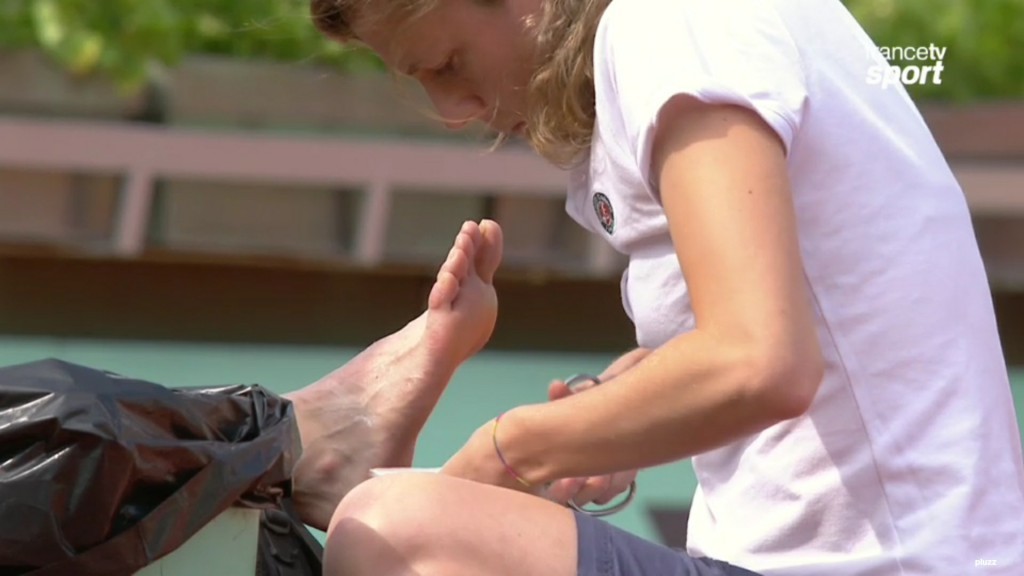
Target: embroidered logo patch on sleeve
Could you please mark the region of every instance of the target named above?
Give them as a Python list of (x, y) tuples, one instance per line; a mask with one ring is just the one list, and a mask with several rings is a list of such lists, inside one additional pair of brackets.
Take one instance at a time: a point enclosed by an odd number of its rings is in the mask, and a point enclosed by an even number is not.
[(596, 192), (593, 197), (593, 206), (598, 219), (602, 226), (608, 234), (613, 234), (615, 225), (614, 212), (609, 198), (601, 192)]

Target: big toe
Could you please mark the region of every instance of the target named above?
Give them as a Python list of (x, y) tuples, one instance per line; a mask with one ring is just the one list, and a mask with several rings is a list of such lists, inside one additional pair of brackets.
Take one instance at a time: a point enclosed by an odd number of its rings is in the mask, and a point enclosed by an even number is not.
[(493, 282), (494, 275), (502, 260), (503, 248), (503, 233), (500, 226), (492, 220), (483, 220), (480, 225), (482, 240), (474, 260), (476, 271), (483, 281), (489, 284)]

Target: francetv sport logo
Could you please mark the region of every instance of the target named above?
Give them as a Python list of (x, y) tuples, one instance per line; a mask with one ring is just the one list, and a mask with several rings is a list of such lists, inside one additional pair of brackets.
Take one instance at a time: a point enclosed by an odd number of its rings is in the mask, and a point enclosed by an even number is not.
[[(875, 64), (868, 69), (866, 80), (870, 85), (879, 85), (884, 89), (900, 84), (904, 85), (927, 84), (937, 85), (942, 84), (943, 62), (947, 48), (929, 44), (928, 46), (886, 47), (877, 48), (888, 64)], [(872, 52), (871, 59), (876, 59), (876, 55)]]

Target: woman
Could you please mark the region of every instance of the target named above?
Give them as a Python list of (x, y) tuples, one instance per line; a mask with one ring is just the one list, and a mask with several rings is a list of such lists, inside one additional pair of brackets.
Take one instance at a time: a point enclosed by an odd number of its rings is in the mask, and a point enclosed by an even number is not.
[[(1024, 465), (991, 299), (964, 197), (921, 117), (902, 86), (870, 84), (867, 73), (885, 60), (837, 0), (313, 0), (317, 27), (338, 41), (362, 41), (393, 69), (417, 78), (452, 128), (479, 119), (503, 134), (523, 137), (542, 155), (572, 171), (566, 209), (574, 219), (630, 257), (622, 285), (624, 306), (648, 355), (592, 391), (543, 404), (517, 407), (483, 425), (437, 475), (404, 474), (364, 483), (343, 500), (330, 524), (327, 569), (334, 574), (665, 576), (678, 574), (879, 575), (963, 574), (984, 562), (985, 574), (1024, 574)], [(648, 543), (549, 500), (604, 501), (639, 469), (691, 457), (700, 486), (693, 500), (686, 553)]]

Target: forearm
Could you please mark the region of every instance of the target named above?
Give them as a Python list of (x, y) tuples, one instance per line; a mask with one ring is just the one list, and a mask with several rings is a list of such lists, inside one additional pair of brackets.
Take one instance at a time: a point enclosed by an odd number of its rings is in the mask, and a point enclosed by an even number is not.
[(651, 350), (646, 348), (639, 347), (625, 353), (612, 362), (599, 376), (601, 382), (606, 381), (615, 377), (634, 366), (650, 354)]
[(778, 371), (792, 369), (785, 363), (764, 362), (747, 347), (725, 343), (708, 334), (696, 331), (679, 337), (656, 350), (628, 370), (592, 390), (555, 403), (525, 406), (512, 411), (502, 419), (499, 440), (501, 449), (518, 473), (537, 484), (563, 478), (605, 474), (622, 470), (649, 467), (685, 458), (720, 446), (757, 432), (789, 416), (783, 402), (766, 399), (769, 384), (791, 377)]

